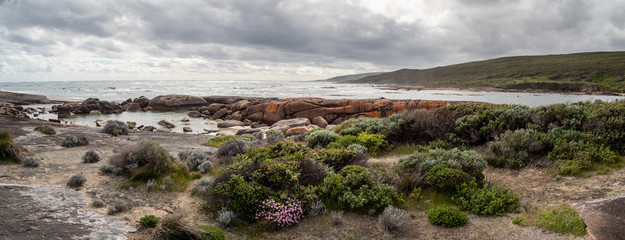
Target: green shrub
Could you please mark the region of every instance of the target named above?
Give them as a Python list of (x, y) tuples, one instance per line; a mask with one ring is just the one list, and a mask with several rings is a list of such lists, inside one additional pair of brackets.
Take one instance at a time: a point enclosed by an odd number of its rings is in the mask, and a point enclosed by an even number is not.
[(180, 152), (178, 155), (179, 159), (186, 163), (189, 169), (189, 170), (193, 171), (195, 170), (199, 170), (198, 168), (201, 164), (205, 162), (210, 161), (210, 153), (201, 151), (183, 151), (185, 152)]
[(266, 139), (269, 144), (274, 144), (284, 140), (285, 139), (285, 135), (282, 131), (275, 129), (271, 129), (265, 133), (266, 135)]
[(412, 156), (407, 158), (400, 159), (399, 164), (401, 170), (405, 172), (415, 172), (419, 171), (424, 174), (428, 172), (433, 166), (440, 164), (444, 164), (452, 168), (457, 168), (467, 173), (472, 177), (480, 181), (483, 177), (482, 172), (486, 167), (486, 162), (480, 154), (472, 150), (463, 151), (455, 148), (449, 150), (441, 149), (431, 149), (426, 152), (419, 152)]
[(82, 159), (84, 163), (95, 163), (100, 161), (100, 157), (95, 151), (91, 150), (87, 152), (83, 155)]
[(202, 145), (207, 146), (218, 147), (227, 142), (234, 139), (237, 139), (237, 136), (233, 135), (219, 135), (221, 136), (216, 136), (212, 138), (207, 140), (206, 142), (202, 143)]
[(68, 181), (66, 185), (72, 188), (78, 188), (82, 187), (87, 180), (84, 176), (80, 174), (75, 174), (77, 175), (73, 175)]
[(317, 161), (323, 163), (337, 171), (348, 165), (361, 164), (367, 161), (367, 156), (362, 154), (357, 153), (356, 151), (344, 148), (333, 148), (329, 149), (321, 149), (317, 151), (313, 154), (312, 158)]
[(67, 147), (68, 148), (70, 147), (85, 146), (89, 144), (89, 142), (86, 138), (86, 137), (81, 136), (67, 135), (65, 138), (65, 139), (62, 144), (63, 147)]
[(233, 139), (221, 145), (218, 149), (217, 153), (221, 156), (236, 156), (236, 155), (244, 153), (247, 148), (248, 148), (250, 144), (249, 141), (242, 139)]
[(337, 132), (342, 135), (350, 135), (357, 136), (360, 132), (378, 133), (386, 135), (387, 127), (384, 119), (380, 118), (360, 118), (358, 119), (354, 119), (346, 121), (342, 123), (333, 129), (336, 133)]
[(423, 110), (407, 111), (397, 114), (395, 114), (385, 120), (385, 124), (388, 130), (387, 139), (394, 142), (405, 143), (418, 143), (420, 144), (434, 140), (444, 138), (445, 135), (454, 131), (457, 114), (453, 111), (435, 109), (433, 110)]
[(382, 134), (372, 134), (367, 132), (363, 132), (358, 135), (358, 143), (362, 145), (367, 148), (368, 153), (372, 155), (378, 154), (388, 150), (388, 149), (392, 148), (392, 145), (387, 142), (384, 138), (385, 136)]
[(510, 212), (517, 212), (519, 209), (520, 196), (517, 194), (507, 189), (501, 189), (496, 184), (490, 185), (486, 184), (480, 188), (478, 187), (476, 182), (472, 181), (468, 183), (461, 184), (456, 194), (453, 198), (453, 200), (465, 209), (480, 215), (503, 215)]
[(574, 142), (559, 142), (548, 155), (549, 159), (555, 162), (558, 174), (563, 175), (580, 175), (586, 171), (592, 170), (592, 163), (598, 163), (613, 164), (622, 160), (616, 153), (612, 152), (608, 146), (592, 143), (581, 140)]
[(322, 129), (321, 130), (317, 130), (312, 132), (308, 135), (305, 138), (309, 147), (312, 148), (323, 148), (325, 147), (332, 142), (336, 141), (340, 136), (336, 133), (328, 130)]
[(470, 176), (466, 173), (460, 169), (451, 168), (444, 164), (438, 164), (433, 167), (426, 173), (425, 177), (425, 181), (428, 185), (433, 186), (439, 189), (446, 190), (455, 190), (460, 184), (465, 183), (471, 180)]
[(22, 164), (27, 167), (37, 167), (39, 166), (41, 161), (41, 157), (37, 156), (27, 156), (23, 158)]
[(107, 122), (102, 131), (104, 133), (106, 133), (111, 134), (115, 136), (122, 135), (128, 135), (129, 129), (128, 125), (124, 122), (116, 120), (112, 120)]
[(559, 233), (568, 234), (572, 234), (576, 236), (584, 236), (586, 233), (586, 225), (583, 220), (578, 214), (575, 210), (568, 206), (563, 206), (558, 208), (541, 213), (538, 220), (538, 225), (550, 231)]
[(248, 151), (243, 154), (240, 154), (237, 158), (238, 161), (249, 161), (255, 163), (264, 161), (270, 159), (282, 158), (293, 159), (302, 159), (309, 155), (313, 152), (312, 150), (302, 143), (288, 142), (277, 142), (279, 143), (266, 147), (252, 149)]
[(34, 129), (34, 130), (42, 133), (47, 135), (51, 135), (56, 134), (56, 132), (52, 126), (48, 125), (42, 125), (44, 126), (39, 126)]
[(458, 209), (457, 207), (449, 205), (438, 205), (427, 211), (426, 215), (430, 223), (446, 227), (451, 227), (462, 226), (466, 224), (469, 219), (466, 214)]
[(205, 240), (225, 240), (225, 234), (224, 230), (218, 227), (209, 225), (197, 225), (199, 226), (195, 226), (203, 231), (202, 235)]
[(532, 114), (532, 122), (540, 126), (545, 130), (551, 126), (561, 127), (573, 130), (581, 128), (591, 114), (589, 110), (589, 104), (585, 103), (573, 103), (569, 104), (553, 104), (546, 106), (542, 106), (535, 108)]
[(366, 212), (372, 209), (379, 211), (392, 204), (402, 204), (403, 200), (396, 193), (394, 187), (384, 184), (379, 184), (373, 185), (367, 168), (352, 165), (346, 167), (338, 174), (331, 173), (325, 179), (319, 190), (319, 194), (326, 202), (338, 205), (338, 207), (348, 210), (353, 210), (362, 212)]
[(153, 215), (146, 215), (142, 217), (141, 217), (139, 221), (139, 225), (142, 227), (147, 228), (152, 228), (156, 227), (158, 223), (160, 220), (161, 219)]
[(382, 213), (379, 218), (379, 222), (381, 223), (385, 230), (393, 232), (393, 231), (397, 231), (402, 229), (410, 221), (410, 217), (406, 210), (396, 208), (392, 206), (387, 206)]
[(23, 161), (23, 157), (21, 147), (17, 146), (12, 140), (10, 133), (7, 131), (0, 131), (0, 162), (19, 163)]
[(518, 169), (524, 167), (531, 162), (532, 159), (543, 154), (546, 147), (546, 145), (543, 141), (544, 135), (532, 129), (520, 129), (513, 131), (507, 131), (501, 134), (498, 141), (494, 141), (489, 144), (489, 149), (495, 156), (487, 159), (490, 164), (496, 167), (502, 167)]
[(367, 148), (362, 145), (357, 143), (354, 143), (349, 145), (348, 144), (347, 148), (361, 154), (367, 154), (368, 150)]
[(253, 221), (256, 210), (263, 200), (267, 199), (269, 194), (269, 189), (255, 182), (248, 182), (240, 175), (232, 175), (228, 181), (217, 184), (214, 190), (214, 199), (218, 201), (219, 206), (223, 206), (236, 212), (243, 219), (249, 221)]

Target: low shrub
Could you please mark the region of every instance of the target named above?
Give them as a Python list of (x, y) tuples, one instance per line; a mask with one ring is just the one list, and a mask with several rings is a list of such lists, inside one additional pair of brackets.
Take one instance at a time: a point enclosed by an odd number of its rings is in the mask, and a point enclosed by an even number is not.
[(358, 166), (350, 165), (341, 170), (338, 174), (332, 173), (327, 176), (319, 189), (319, 196), (326, 201), (336, 205), (340, 208), (362, 212), (366, 212), (372, 209), (379, 211), (392, 204), (400, 205), (404, 202), (398, 196), (393, 187), (386, 184), (379, 184), (373, 185), (370, 176), (368, 169)]
[(68, 148), (73, 147), (84, 146), (89, 145), (89, 141), (86, 138), (86, 137), (70, 135), (66, 135), (65, 139), (62, 144), (63, 147), (67, 147)]
[(139, 225), (142, 227), (147, 228), (152, 228), (156, 227), (158, 223), (160, 220), (161, 219), (153, 215), (146, 215), (142, 217), (141, 217), (139, 221)]
[(361, 118), (357, 119), (354, 119), (346, 121), (335, 127), (333, 130), (343, 136), (348, 135), (359, 136), (357, 135), (363, 132), (366, 132), (375, 134), (378, 133), (386, 135), (388, 131), (387, 126), (383, 118)]
[(354, 143), (347, 146), (347, 149), (352, 150), (358, 153), (362, 154), (366, 154), (368, 153), (368, 149), (362, 145), (357, 143)]
[(101, 208), (105, 206), (105, 202), (101, 199), (97, 198), (93, 200), (91, 205), (96, 208)]
[(191, 191), (191, 194), (200, 197), (205, 198), (209, 196), (214, 180), (212, 177), (208, 176), (206, 177), (202, 177), (201, 179), (197, 180), (197, 182)]
[(472, 181), (469, 183), (465, 183), (461, 184), (456, 194), (453, 198), (453, 200), (465, 209), (479, 215), (491, 215), (500, 216), (510, 212), (519, 212), (519, 206), (520, 196), (517, 194), (507, 189), (500, 188), (495, 184), (490, 185), (485, 183), (483, 187), (478, 187), (476, 182)]
[(234, 139), (225, 143), (219, 147), (217, 153), (221, 156), (236, 156), (236, 155), (244, 153), (246, 148), (248, 148), (250, 144), (249, 141), (241, 139)]
[(526, 166), (531, 163), (531, 160), (543, 154), (547, 144), (544, 143), (544, 135), (537, 131), (530, 129), (519, 129), (514, 131), (507, 131), (500, 135), (498, 141), (490, 142), (489, 147), (490, 151), (496, 156), (487, 158), (487, 161), (492, 165), (496, 167), (502, 167), (518, 169)]
[(349, 135), (344, 136), (340, 136), (333, 142), (327, 144), (327, 147), (337, 148), (342, 147), (348, 147), (352, 145), (357, 144), (363, 146), (368, 154), (372, 155), (376, 155), (388, 150), (393, 147), (384, 138), (386, 137), (382, 134), (373, 134), (366, 132), (360, 132), (357, 136)]
[(331, 213), (330, 214), (333, 225), (338, 225), (342, 224), (343, 217), (344, 213), (343, 211), (331, 211)]
[(178, 153), (178, 156), (180, 160), (186, 163), (190, 171), (199, 170), (200, 165), (205, 162), (210, 161), (210, 157), (209, 153), (201, 151), (186, 151)]
[(115, 201), (110, 204), (109, 203), (108, 211), (108, 215), (112, 215), (129, 210), (130, 208), (130, 206), (126, 201), (122, 200), (115, 200)]
[(449, 205), (437, 205), (429, 210), (426, 215), (430, 223), (446, 227), (451, 227), (462, 226), (466, 224), (469, 219), (466, 214), (458, 209), (457, 207)]
[(316, 151), (312, 157), (314, 160), (322, 163), (332, 168), (337, 171), (348, 165), (363, 165), (366, 163), (367, 157), (366, 155), (360, 154), (353, 150), (342, 148), (333, 148), (329, 149), (320, 149)]
[(572, 234), (576, 236), (584, 236), (586, 233), (586, 225), (583, 220), (578, 214), (575, 210), (568, 206), (561, 206), (561, 207), (541, 213), (538, 220), (538, 225), (550, 231), (565, 234)]
[(310, 207), (307, 212), (308, 215), (312, 216), (316, 216), (326, 212), (326, 208), (325, 204), (321, 201), (317, 200), (319, 201), (315, 201)]
[(410, 220), (410, 216), (405, 210), (397, 208), (393, 206), (387, 206), (382, 213), (379, 218), (379, 222), (381, 223), (385, 230), (392, 232), (394, 231), (398, 231), (405, 227), (405, 226)]
[(311, 132), (305, 138), (309, 148), (324, 148), (329, 144), (332, 142), (336, 141), (340, 136), (336, 133), (328, 130), (322, 129)]
[(227, 227), (231, 224), (236, 220), (236, 214), (232, 211), (225, 209), (227, 208), (222, 208), (221, 210), (217, 211), (217, 217), (216, 221), (219, 225), (223, 227)]
[(109, 163), (104, 163), (100, 165), (99, 170), (102, 174), (110, 174), (119, 175), (123, 173), (123, 169), (115, 166)]
[(24, 157), (22, 153), (22, 148), (15, 144), (12, 140), (10, 133), (7, 131), (0, 131), (0, 162), (17, 163), (21, 163)]
[(269, 192), (268, 188), (254, 182), (248, 182), (240, 175), (231, 175), (228, 181), (217, 183), (214, 189), (214, 197), (213, 199), (217, 201), (219, 206), (234, 210), (243, 219), (249, 221), (254, 221), (256, 210), (263, 200), (268, 198)]
[(426, 184), (437, 188), (443, 190), (455, 190), (460, 184), (465, 183), (471, 180), (471, 176), (460, 169), (451, 168), (444, 164), (438, 164), (431, 168), (426, 174), (424, 179)]
[(51, 135), (56, 134), (56, 132), (52, 126), (48, 125), (43, 125), (35, 128), (34, 130), (42, 133), (47, 135)]
[(235, 139), (241, 139), (251, 141), (253, 140), (253, 136), (248, 134), (239, 136), (231, 135), (219, 135), (207, 140), (206, 142), (202, 143), (202, 145), (206, 146), (219, 147), (227, 142), (228, 142)]
[(195, 228), (185, 226), (181, 219), (181, 216), (167, 216), (161, 220), (157, 226), (152, 232), (150, 238), (152, 240), (163, 240), (178, 239), (199, 240), (203, 240), (204, 238), (202, 235), (200, 230)]
[(213, 162), (211, 161), (207, 161), (203, 162), (197, 167), (200, 172), (200, 173), (204, 174), (207, 173), (215, 166)]
[(271, 129), (265, 133), (266, 135), (266, 139), (267, 141), (270, 145), (275, 144), (281, 141), (284, 141), (285, 137), (285, 135), (282, 131), (275, 129)]
[(433, 110), (422, 110), (406, 111), (391, 116), (385, 120), (385, 124), (388, 130), (387, 139), (396, 143), (415, 143), (422, 144), (434, 140), (444, 138), (446, 134), (454, 132), (455, 122), (458, 114), (453, 111), (435, 109)]
[(307, 157), (314, 152), (313, 150), (307, 147), (305, 144), (301, 143), (292, 142), (279, 142), (276, 144), (266, 147), (257, 148), (251, 149), (243, 154), (240, 154), (237, 159), (237, 161), (247, 161), (255, 163), (261, 162), (270, 159), (275, 159), (279, 158), (284, 159), (303, 159)]
[(280, 227), (289, 227), (298, 223), (303, 216), (303, 209), (301, 204), (298, 200), (289, 198), (283, 202), (272, 199), (266, 199), (258, 206), (258, 210), (255, 216), (255, 220), (259, 220), (263, 219), (273, 223)]
[(37, 167), (39, 166), (41, 161), (41, 157), (37, 156), (27, 156), (25, 157), (24, 158), (22, 164), (27, 167)]
[(124, 135), (128, 135), (129, 129), (128, 125), (124, 122), (116, 120), (112, 120), (107, 122), (102, 131), (103, 133), (107, 133), (113, 135), (113, 136)]
[(95, 163), (100, 161), (100, 157), (95, 151), (91, 150), (90, 150), (83, 155), (82, 159), (84, 163)]
[(202, 232), (199, 234), (201, 234), (204, 240), (225, 240), (225, 234), (224, 230), (218, 227), (209, 225), (199, 225), (195, 227), (199, 228)]
[(68, 181), (66, 185), (72, 188), (78, 188), (82, 187), (87, 180), (83, 175), (79, 174), (75, 175), (73, 175)]
[(610, 150), (611, 149), (607, 146), (581, 140), (580, 141), (570, 142), (561, 142), (556, 145), (553, 150), (548, 153), (548, 158), (554, 162), (559, 175), (573, 175), (577, 176), (582, 174), (583, 172), (592, 170), (592, 163), (598, 163), (613, 164), (621, 161), (621, 158), (617, 154)]
[(463, 151), (455, 148), (449, 150), (441, 149), (431, 149), (426, 152), (418, 152), (414, 155), (410, 157), (400, 159), (399, 164), (400, 170), (404, 172), (419, 172), (422, 174), (426, 174), (433, 167), (440, 164), (444, 164), (451, 168), (460, 169), (480, 182), (483, 178), (482, 172), (486, 167), (487, 163), (480, 154), (472, 150), (467, 150)]

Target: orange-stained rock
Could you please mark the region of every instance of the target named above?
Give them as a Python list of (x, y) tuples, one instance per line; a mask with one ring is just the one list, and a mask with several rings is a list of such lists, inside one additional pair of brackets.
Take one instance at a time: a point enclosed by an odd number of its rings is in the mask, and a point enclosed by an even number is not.
[(288, 136), (301, 135), (305, 134), (309, 131), (316, 128), (320, 128), (318, 126), (314, 125), (310, 125), (302, 127), (297, 127), (291, 128), (286, 131), (285, 136)]
[(285, 110), (284, 111), (286, 115), (291, 115), (295, 113), (315, 108), (319, 108), (319, 106), (314, 104), (309, 103), (303, 100), (295, 100), (295, 101), (288, 103), (284, 106)]
[(263, 115), (263, 122), (268, 124), (272, 124), (280, 120), (285, 119), (284, 106), (286, 102), (282, 101), (277, 101), (275, 102), (266, 104)]

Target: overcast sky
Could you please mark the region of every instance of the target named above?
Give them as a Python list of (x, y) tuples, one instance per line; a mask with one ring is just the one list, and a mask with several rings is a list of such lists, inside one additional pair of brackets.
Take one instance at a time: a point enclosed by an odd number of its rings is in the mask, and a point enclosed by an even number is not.
[(0, 0), (0, 81), (180, 79), (235, 80), (302, 80), (323, 79), (339, 75), (410, 68), (424, 68), (513, 55), (555, 54), (590, 51), (625, 51), (625, 0), (584, 0), (468, 0), (464, 1), (424, 0), (283, 0), (178, 0), (172, 1), (142, 0), (70, 1)]

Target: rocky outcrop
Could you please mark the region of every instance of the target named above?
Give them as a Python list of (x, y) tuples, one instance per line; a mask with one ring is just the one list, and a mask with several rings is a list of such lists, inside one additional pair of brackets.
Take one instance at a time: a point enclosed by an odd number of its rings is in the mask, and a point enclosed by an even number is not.
[(586, 230), (590, 239), (595, 240), (610, 240), (623, 239), (625, 236), (625, 228), (622, 227), (625, 222), (625, 194), (616, 196), (579, 203), (574, 205), (578, 210), (580, 215), (587, 226)]
[(54, 103), (53, 101), (49, 100), (46, 96), (40, 95), (27, 94), (8, 92), (4, 91), (0, 91), (0, 103), (4, 102), (7, 103), (15, 104), (19, 105), (38, 104), (45, 104)]
[(80, 103), (69, 103), (55, 107), (60, 119), (72, 114), (85, 114), (95, 110), (99, 111), (104, 114), (126, 111), (152, 110), (175, 111), (190, 110), (189, 116), (216, 119), (242, 121), (247, 121), (270, 125), (285, 119), (304, 118), (316, 125), (323, 128), (330, 124), (339, 124), (348, 119), (364, 117), (388, 117), (395, 113), (416, 109), (430, 109), (458, 104), (462, 104), (467, 102), (461, 102), (421, 100), (362, 99), (355, 100), (347, 99), (296, 98), (290, 99), (259, 98), (221, 96), (197, 97), (185, 95), (167, 95), (155, 97), (152, 101), (142, 97), (127, 100), (119, 104), (112, 103), (105, 101), (100, 101), (96, 98), (90, 98)]
[(193, 96), (185, 95), (165, 95), (163, 96), (158, 96), (150, 100), (147, 106), (148, 109), (154, 110), (167, 111), (190, 110), (200, 109), (199, 108), (208, 104), (208, 102), (202, 98)]
[(0, 104), (0, 115), (6, 115), (17, 118), (29, 118), (29, 117), (27, 113), (23, 107), (18, 105), (7, 103), (2, 103), (4, 104)]

